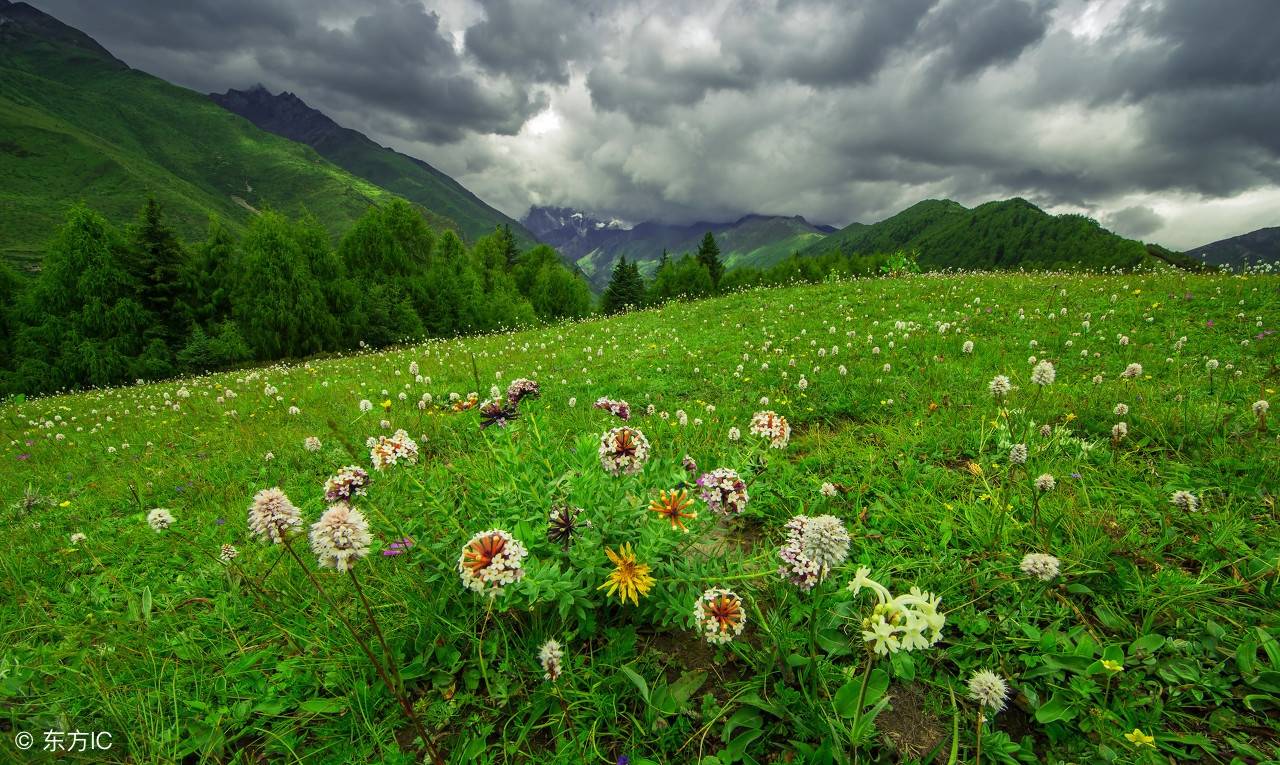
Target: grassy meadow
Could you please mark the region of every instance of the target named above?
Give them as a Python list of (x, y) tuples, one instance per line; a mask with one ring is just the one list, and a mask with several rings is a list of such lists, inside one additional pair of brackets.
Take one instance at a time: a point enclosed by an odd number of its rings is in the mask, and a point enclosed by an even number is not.
[[(0, 407), (6, 548), (0, 559), (0, 761), (46, 761), (44, 731), (111, 731), (111, 749), (58, 755), (58, 761), (154, 763), (925, 763), (1260, 763), (1280, 760), (1279, 423), (1263, 404), (1280, 388), (1280, 278), (1169, 273), (1142, 275), (925, 275), (751, 291), (609, 318), (80, 394), (9, 402)], [(345, 549), (350, 571), (319, 567), (309, 528), (326, 513), (326, 480), (349, 464), (368, 471), (368, 488), (349, 503), (369, 523), (368, 551), (356, 520), (316, 550)], [(259, 491), (278, 486), (301, 513), (301, 526), (278, 543), (252, 538), (245, 518)], [(491, 427), (467, 398), (503, 397), (516, 378), (536, 380), (541, 395), (490, 410)], [(724, 494), (694, 482), (720, 467), (737, 472), (740, 491)], [(638, 466), (612, 476), (601, 462), (602, 434), (623, 426), (644, 434), (607, 439), (606, 463)], [(629, 421), (593, 405), (600, 397), (629, 402)], [(774, 411), (772, 438), (752, 433), (753, 414)], [(367, 439), (378, 453), (400, 458), (378, 471)], [(34, 733), (34, 748), (20, 752), (15, 736)], [(1003, 374), (1012, 389), (995, 396), (992, 381)], [(649, 507), (666, 500), (674, 521)]]

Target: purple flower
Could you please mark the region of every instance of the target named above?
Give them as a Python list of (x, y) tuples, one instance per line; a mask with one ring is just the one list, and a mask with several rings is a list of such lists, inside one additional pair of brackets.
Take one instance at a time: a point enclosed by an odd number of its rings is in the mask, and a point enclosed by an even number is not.
[(224, 518), (218, 518), (215, 520), (215, 524), (220, 526), (225, 524), (225, 522), (226, 522)]
[(1071, 476), (1074, 479), (1079, 479), (1082, 477), (1081, 474), (1077, 473), (1072, 473)]
[(621, 755), (617, 761), (617, 765), (630, 765), (630, 758), (625, 755)]
[(17, 459), (20, 461), (25, 461), (30, 459), (30, 454), (25, 453), (17, 455)]
[(1207, 328), (1211, 328), (1215, 325), (1214, 321), (1210, 319), (1206, 321), (1205, 325)]
[(414, 546), (413, 540), (407, 536), (389, 544), (381, 553), (385, 556), (396, 556), (406, 551)]

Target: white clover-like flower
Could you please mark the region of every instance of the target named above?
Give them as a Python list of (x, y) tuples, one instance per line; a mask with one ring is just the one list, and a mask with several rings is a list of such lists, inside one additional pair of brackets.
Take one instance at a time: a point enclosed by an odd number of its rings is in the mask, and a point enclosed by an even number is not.
[(464, 547), (458, 561), (457, 569), (465, 588), (477, 592), (487, 592), (492, 597), (500, 593), (504, 587), (517, 581), (524, 576), (523, 561), (528, 554), (525, 546), (505, 530), (493, 529), (475, 534)]
[(973, 341), (965, 341), (962, 347), (962, 352), (965, 354), (972, 354), (974, 350), (974, 345)]
[(370, 411), (373, 409), (373, 405), (371, 401), (367, 399), (362, 399), (359, 403), (358, 407), (360, 412), (365, 413)]
[(1121, 421), (1113, 425), (1111, 431), (1113, 440), (1117, 441), (1122, 440), (1128, 436), (1128, 427), (1127, 422)]
[(779, 549), (779, 556), (783, 562), (779, 568), (779, 574), (802, 590), (807, 591), (824, 581), (834, 569), (843, 564), (849, 555), (850, 535), (842, 520), (830, 515), (814, 516), (797, 515), (786, 524), (787, 538), (785, 544)]
[(1029, 553), (1024, 556), (1020, 564), (1021, 571), (1026, 574), (1037, 578), (1043, 581), (1049, 581), (1058, 576), (1060, 569), (1060, 561), (1055, 556), (1039, 553)]
[(870, 589), (876, 596), (878, 602), (869, 616), (862, 620), (862, 637), (864, 642), (872, 644), (872, 650), (879, 655), (887, 655), (901, 651), (921, 650), (935, 645), (942, 638), (942, 629), (945, 625), (945, 615), (939, 611), (940, 597), (913, 587), (908, 593), (894, 597), (887, 588), (870, 578), (870, 568), (860, 567), (847, 587), (855, 597), (864, 589)]
[(1053, 384), (1056, 378), (1056, 370), (1051, 362), (1047, 360), (1042, 360), (1034, 367), (1031, 377), (1031, 383), (1044, 387)]
[(561, 646), (556, 640), (548, 640), (540, 647), (538, 655), (539, 662), (544, 671), (544, 679), (554, 682), (559, 678), (563, 670), (562, 662), (563, 658), (563, 651)]
[(707, 504), (710, 511), (726, 516), (740, 515), (745, 509), (749, 501), (746, 484), (737, 472), (731, 469), (722, 467), (703, 474), (697, 479), (696, 484), (700, 489), (700, 496)]
[(992, 396), (998, 399), (1003, 398), (1011, 391), (1013, 387), (1009, 378), (1004, 375), (997, 375), (988, 383), (988, 389)]
[(598, 454), (603, 469), (612, 476), (636, 474), (641, 471), (648, 458), (650, 449), (648, 440), (640, 430), (624, 426), (609, 430), (602, 435)]
[(1028, 457), (1028, 446), (1024, 443), (1016, 443), (1010, 448), (1009, 459), (1010, 464), (1015, 465), (1024, 465)]
[(304, 441), (304, 447), (307, 451), (312, 452), (318, 451), (322, 448), (322, 444), (319, 438), (315, 436), (308, 436)]
[(219, 553), (219, 561), (224, 564), (228, 564), (239, 555), (237, 548), (229, 544), (222, 544)]
[(832, 482), (823, 482), (820, 487), (820, 495), (827, 497), (834, 497), (838, 492), (837, 488)]
[(969, 696), (973, 700), (995, 712), (1002, 711), (1005, 707), (1009, 691), (1008, 685), (1001, 676), (989, 670), (981, 670), (974, 673), (968, 682)]
[(263, 541), (279, 544), (293, 531), (301, 528), (302, 522), (299, 511), (280, 488), (274, 487), (258, 491), (248, 511), (248, 525), (251, 534)]
[(728, 439), (733, 442), (739, 441), (741, 436), (740, 431), (736, 426), (731, 426), (728, 432)]
[(1182, 510), (1188, 512), (1197, 512), (1199, 505), (1199, 500), (1193, 493), (1184, 490), (1180, 490), (1173, 493), (1170, 498), (1172, 504)]
[(1266, 415), (1269, 410), (1269, 402), (1266, 400), (1258, 400), (1252, 404), (1251, 410), (1255, 416), (1261, 418)]
[(1143, 375), (1143, 368), (1141, 364), (1137, 363), (1130, 363), (1121, 374), (1120, 376), (1125, 379), (1135, 379)]
[(1052, 491), (1056, 485), (1056, 479), (1050, 474), (1046, 473), (1037, 477), (1034, 483), (1036, 490), (1042, 493)]
[(75, 546), (82, 542), (87, 540), (87, 536), (81, 532), (77, 532), (72, 534), (71, 533), (69, 540), (71, 545)]
[(1117, 403), (1113, 410), (1113, 415), (1120, 417), (1126, 416), (1130, 412), (1128, 405), (1123, 403)]
[(791, 428), (786, 418), (772, 411), (758, 411), (753, 415), (749, 429), (752, 434), (769, 439), (771, 448), (782, 449), (788, 445), (791, 434)]
[(162, 508), (154, 508), (147, 514), (147, 521), (151, 528), (158, 533), (168, 528), (175, 522), (175, 518), (168, 509)]
[(367, 521), (361, 513), (345, 502), (339, 501), (331, 504), (316, 523), (311, 526), (310, 541), (312, 552), (316, 555), (321, 568), (329, 568), (339, 571), (347, 571), (360, 559), (367, 555), (371, 537)]
[(1206, 362), (1206, 370), (1211, 371), (1216, 370), (1220, 365), (1218, 359), (1211, 359)]
[(728, 643), (741, 634), (745, 627), (747, 618), (744, 605), (740, 597), (730, 590), (723, 588), (712, 588), (705, 591), (696, 601), (693, 614), (697, 630), (708, 643), (724, 645)]
[(371, 462), (375, 470), (381, 471), (402, 462), (412, 465), (417, 463), (419, 450), (417, 444), (409, 434), (403, 429), (399, 429), (391, 436), (379, 436), (370, 449)]

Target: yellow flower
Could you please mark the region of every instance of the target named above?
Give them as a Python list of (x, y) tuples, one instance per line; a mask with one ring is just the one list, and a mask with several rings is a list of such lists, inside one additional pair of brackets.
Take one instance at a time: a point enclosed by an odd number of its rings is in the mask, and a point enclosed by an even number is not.
[(629, 597), (633, 603), (638, 606), (638, 596), (646, 596), (656, 581), (649, 574), (650, 566), (637, 563), (633, 549), (630, 543), (621, 544), (616, 554), (612, 549), (606, 548), (606, 554), (615, 567), (614, 571), (609, 574), (607, 581), (596, 589), (608, 589), (605, 596), (611, 596), (617, 593), (621, 602), (625, 603)]
[(672, 529), (688, 532), (688, 528), (684, 524), (684, 520), (697, 518), (697, 512), (686, 512), (693, 503), (689, 498), (686, 490), (681, 489), (677, 491), (662, 491), (659, 498), (652, 500), (649, 506), (649, 510), (670, 523)]
[(968, 471), (975, 477), (980, 477), (984, 474), (980, 464), (974, 461), (969, 461), (966, 466)]
[(391, 400), (389, 399), (383, 401), (381, 405), (384, 409), (389, 410), (392, 404)]
[(1078, 418), (1074, 413), (1068, 413), (1065, 418), (1066, 422), (1070, 422)]
[(1131, 733), (1124, 734), (1125, 738), (1138, 747), (1146, 746), (1154, 748), (1154, 737), (1146, 734), (1136, 727)]
[(1112, 660), (1102, 660), (1102, 666), (1109, 671), (1118, 673), (1124, 670), (1122, 663)]
[(68, 507), (72, 504), (70, 500), (64, 500), (58, 505), (63, 508)]

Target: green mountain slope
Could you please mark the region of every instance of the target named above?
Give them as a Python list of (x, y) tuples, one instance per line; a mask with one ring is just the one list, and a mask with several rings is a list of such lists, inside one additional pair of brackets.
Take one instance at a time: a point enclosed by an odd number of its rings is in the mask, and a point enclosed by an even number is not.
[(518, 222), (491, 207), (451, 177), (423, 161), (379, 145), (362, 133), (339, 125), (323, 113), (312, 108), (292, 93), (272, 94), (259, 85), (244, 91), (230, 90), (223, 94), (209, 94), (215, 103), (251, 121), (260, 128), (297, 142), (308, 144), (325, 158), (353, 174), (370, 181), (455, 222), (463, 235), (472, 240), (492, 232), (496, 226), (509, 225), (520, 246), (529, 247), (537, 243), (536, 238)]
[(808, 247), (801, 255), (818, 255), (838, 250), (846, 254), (888, 252), (900, 249), (918, 250), (920, 266), (931, 269), (952, 268), (979, 269), (1005, 268), (1056, 269), (1113, 267), (1128, 268), (1160, 261), (1185, 266), (1192, 262), (1161, 247), (1154, 253), (1141, 242), (1126, 239), (1102, 228), (1096, 221), (1081, 215), (1049, 215), (1024, 199), (1016, 198), (986, 203), (970, 209), (951, 200), (926, 200), (874, 225), (855, 223)]
[[(255, 211), (268, 207), (292, 214), (309, 209), (334, 233), (346, 228), (371, 206), (391, 198), (391, 193), (330, 163), (308, 147), (271, 134), (209, 101), (205, 96), (127, 67), (87, 36), (28, 5), (0, 0), (0, 179), (0, 255), (33, 263), (72, 203), (83, 200), (116, 222), (132, 219), (148, 194), (160, 200), (176, 228), (188, 238), (201, 234), (213, 214), (239, 228)], [(432, 223), (448, 224), (442, 216)]]

